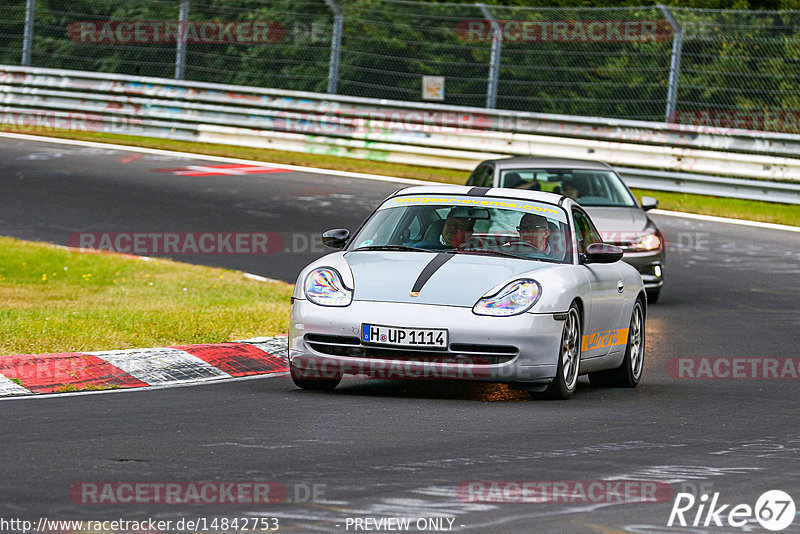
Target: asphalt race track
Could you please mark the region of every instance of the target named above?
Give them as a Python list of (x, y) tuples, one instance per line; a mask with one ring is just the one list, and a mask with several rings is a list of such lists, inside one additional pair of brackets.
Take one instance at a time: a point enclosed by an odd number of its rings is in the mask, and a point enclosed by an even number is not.
[[(498, 385), (346, 379), (333, 394), (297, 391), (286, 376), (178, 388), (0, 400), (1, 449), (0, 518), (97, 519), (278, 518), (281, 532), (357, 532), (353, 518), (452, 518), (452, 530), (466, 532), (768, 532), (752, 517), (744, 527), (703, 526), (705, 511), (698, 527), (666, 527), (677, 491), (718, 497), (718, 504), (731, 504), (720, 516), (723, 521), (734, 504), (754, 505), (764, 491), (786, 491), (800, 507), (800, 377), (766, 380), (741, 378), (689, 379), (676, 375), (674, 357), (745, 358), (747, 369), (765, 359), (793, 358), (795, 372), (800, 352), (800, 234), (655, 215), (655, 219), (669, 239), (667, 282), (659, 303), (648, 308), (645, 372), (642, 384), (635, 390), (597, 389), (582, 378), (574, 398), (565, 402), (530, 401), (528, 396)], [(2, 138), (0, 142), (0, 235), (65, 244), (79, 232), (274, 232), (284, 237), (284, 250), (271, 255), (225, 254), (173, 256), (183, 261), (235, 268), (291, 282), (301, 267), (325, 251), (304, 242), (330, 227), (355, 228), (381, 199), (401, 186), (397, 184), (298, 172), (210, 176), (183, 176), (154, 170), (221, 163)], [(274, 504), (85, 504), (69, 497), (71, 485), (90, 482), (276, 482), (287, 488), (288, 501)], [(458, 492), (472, 482), (624, 481), (669, 484), (669, 494), (658, 502), (620, 502), (613, 497), (544, 502), (479, 502), (481, 495)], [(782, 532), (800, 532), (799, 518)], [(686, 513), (687, 523), (695, 519), (697, 505)], [(419, 523), (431, 531), (436, 522)]]

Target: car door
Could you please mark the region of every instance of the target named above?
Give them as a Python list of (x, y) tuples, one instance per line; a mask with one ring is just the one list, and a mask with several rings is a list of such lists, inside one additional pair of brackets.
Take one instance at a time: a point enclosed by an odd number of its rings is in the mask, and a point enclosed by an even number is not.
[[(607, 264), (593, 264), (581, 264), (590, 284), (589, 300), (582, 334), (582, 360), (605, 356), (617, 344), (622, 333), (617, 330), (624, 299), (623, 292), (624, 288), (623, 277), (617, 263)], [(573, 217), (579, 258), (589, 244), (604, 242), (588, 215), (578, 208), (573, 208)]]
[(486, 163), (482, 163), (473, 171), (465, 185), (480, 187), (493, 187), (494, 171), (494, 165)]

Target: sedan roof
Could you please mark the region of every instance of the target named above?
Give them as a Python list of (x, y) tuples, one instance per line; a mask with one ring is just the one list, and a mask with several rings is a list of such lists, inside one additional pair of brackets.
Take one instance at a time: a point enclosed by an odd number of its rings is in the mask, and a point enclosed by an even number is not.
[(496, 166), (502, 169), (535, 167), (544, 168), (562, 168), (583, 169), (614, 170), (611, 166), (605, 162), (599, 161), (586, 160), (566, 158), (541, 157), (525, 156), (518, 156), (484, 161), (483, 163), (492, 163)]

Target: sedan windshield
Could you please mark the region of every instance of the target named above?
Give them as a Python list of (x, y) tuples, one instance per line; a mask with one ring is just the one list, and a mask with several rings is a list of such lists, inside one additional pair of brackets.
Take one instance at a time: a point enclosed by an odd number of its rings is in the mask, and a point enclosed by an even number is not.
[(462, 196), (410, 195), (390, 198), (377, 210), (351, 242), (349, 251), (436, 251), (471, 254), (478, 254), (562, 263), (571, 263), (570, 242), (566, 213), (560, 207), (550, 204), (514, 199)]
[(598, 169), (565, 169), (522, 168), (500, 170), (500, 187), (520, 189), (537, 190), (562, 194), (585, 206), (601, 206), (632, 207), (636, 205), (633, 197), (615, 172)]

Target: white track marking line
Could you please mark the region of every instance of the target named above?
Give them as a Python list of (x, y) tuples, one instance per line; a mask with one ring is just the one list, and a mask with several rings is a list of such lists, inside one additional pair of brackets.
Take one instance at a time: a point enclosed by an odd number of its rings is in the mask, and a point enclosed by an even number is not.
[[(414, 185), (447, 185), (440, 182), (435, 182), (362, 173), (274, 163), (234, 158), (138, 147), (104, 143), (44, 137), (24, 134), (0, 132), (0, 137), (51, 143), (144, 153), (231, 163), (239, 163), (277, 168), (312, 173)], [(651, 210), (655, 214), (729, 224), (735, 224), (755, 227), (759, 228), (800, 232), (800, 227), (712, 216), (662, 210)]]
[(251, 273), (244, 272), (243, 275), (244, 277), (255, 281), (262, 282), (278, 282), (278, 280), (265, 277)]
[(710, 222), (741, 225), (767, 229), (779, 230), (795, 232), (800, 232), (800, 226), (793, 226), (762, 222), (705, 215), (671, 211), (665, 210), (652, 210), (650, 213), (661, 215), (676, 217), (699, 220)]
[(205, 173), (210, 173), (222, 175), (245, 175), (246, 173), (238, 169), (226, 169), (210, 166), (190, 165), (184, 170), (172, 172), (173, 174), (180, 175), (189, 175), (200, 172)]

